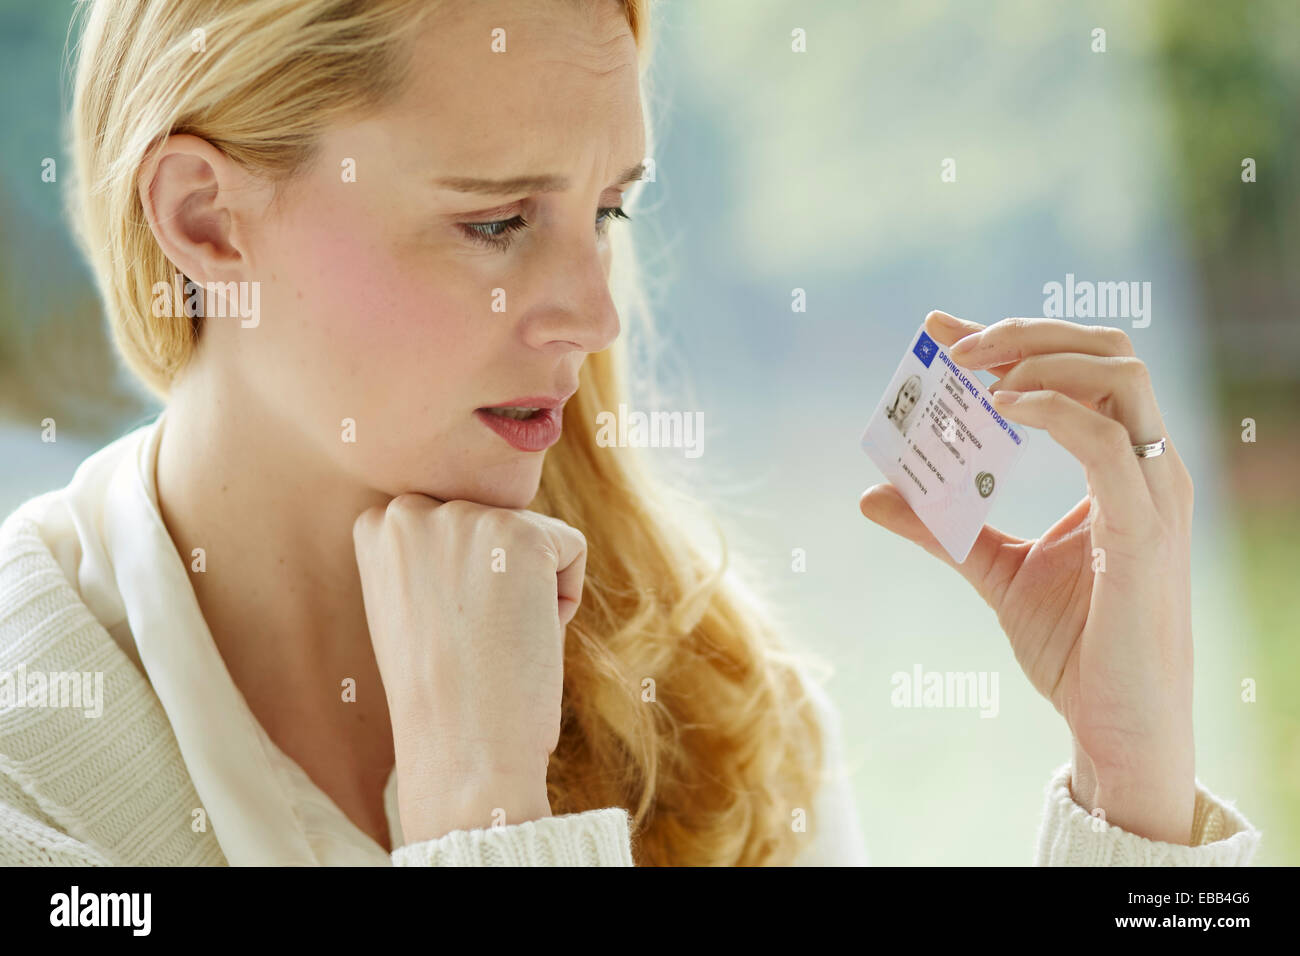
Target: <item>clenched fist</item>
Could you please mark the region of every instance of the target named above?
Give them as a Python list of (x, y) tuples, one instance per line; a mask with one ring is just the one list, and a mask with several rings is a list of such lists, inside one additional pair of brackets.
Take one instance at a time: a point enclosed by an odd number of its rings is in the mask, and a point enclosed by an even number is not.
[(461, 500), (445, 502), (419, 494), (402, 494), (359, 515), (352, 529), (370, 636), (387, 697), (394, 738), (403, 834), (409, 843), (433, 838), (454, 830), (487, 827), (499, 807), (510, 824), (549, 815), (546, 787), (546, 762), (558, 743), (562, 692), (564, 633), (580, 604), (586, 558), (585, 536), (561, 521), (529, 511), (495, 508)]

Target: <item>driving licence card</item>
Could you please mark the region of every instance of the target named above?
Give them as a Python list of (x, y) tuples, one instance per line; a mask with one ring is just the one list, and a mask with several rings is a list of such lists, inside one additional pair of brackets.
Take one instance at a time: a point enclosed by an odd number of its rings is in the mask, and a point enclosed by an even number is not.
[(986, 389), (973, 373), (956, 365), (941, 346), (924, 331), (924, 323), (912, 341), (869, 421), (860, 444), (957, 564), (965, 561), (1006, 478), (1025, 448), (1025, 433), (996, 412)]

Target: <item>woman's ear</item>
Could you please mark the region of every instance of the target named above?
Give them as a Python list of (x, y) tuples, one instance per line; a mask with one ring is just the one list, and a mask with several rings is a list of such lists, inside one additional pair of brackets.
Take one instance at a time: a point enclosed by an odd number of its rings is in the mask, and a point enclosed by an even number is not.
[(250, 203), (260, 201), (261, 193), (252, 178), (240, 167), (204, 139), (188, 134), (173, 134), (141, 168), (136, 181), (144, 215), (163, 253), (182, 274), (199, 283), (247, 280), (252, 270), (247, 243), (239, 224), (249, 221)]

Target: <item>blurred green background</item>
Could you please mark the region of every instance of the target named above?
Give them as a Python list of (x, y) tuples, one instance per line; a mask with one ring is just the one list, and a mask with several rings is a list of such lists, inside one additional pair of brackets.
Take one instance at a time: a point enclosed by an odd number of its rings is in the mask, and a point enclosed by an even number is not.
[[(914, 328), (933, 307), (989, 324), (1007, 315), (1041, 315), (1046, 281), (1151, 281), (1151, 325), (1126, 329), (1151, 369), (1165, 419), (1197, 484), (1194, 560), (1198, 777), (1265, 831), (1257, 864), (1300, 863), (1300, 425), (1300, 268), (1300, 6), (1293, 0), (1106, 2), (772, 2), (670, 0), (655, 7), (656, 182), (646, 186), (633, 222), (665, 343), (664, 380), (706, 415), (705, 455), (691, 461), (666, 448), (654, 455), (711, 502), (798, 642), (829, 658), (871, 860), (884, 864), (1028, 864), (1049, 772), (1070, 756), (1066, 725), (1023, 679), (991, 612), (955, 573), (857, 514), (858, 493), (881, 479), (856, 442)], [(0, 0), (0, 514), (34, 494), (64, 484), (85, 455), (149, 417), (155, 406), (127, 381), (107, 343), (98, 299), (61, 219), (63, 62), (69, 5)], [(1081, 468), (1043, 432), (1036, 432), (991, 520), (1022, 536), (1038, 535), (1085, 493)], [(892, 708), (890, 674), (925, 669), (1000, 673), (999, 717), (982, 720), (975, 711)], [(58, 443), (38, 440), (43, 417), (59, 422)], [(57, 160), (60, 182), (41, 182), (44, 158)], [(791, 549), (807, 552), (807, 572), (791, 571)], [(807, 312), (790, 310), (794, 288), (806, 290)], [(940, 181), (944, 159), (956, 159), (957, 181)], [(1256, 161), (1257, 182), (1241, 181), (1244, 158)], [(790, 49), (794, 29), (806, 31), (806, 53)], [(1256, 681), (1257, 702), (1242, 701), (1243, 680)], [(1241, 441), (1245, 418), (1254, 419), (1257, 441)], [(1094, 52), (1094, 29), (1105, 29), (1106, 52)]]

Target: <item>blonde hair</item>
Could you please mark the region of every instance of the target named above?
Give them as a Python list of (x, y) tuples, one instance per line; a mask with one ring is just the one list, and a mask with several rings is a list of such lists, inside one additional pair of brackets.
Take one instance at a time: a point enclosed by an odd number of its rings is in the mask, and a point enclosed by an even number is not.
[[(813, 835), (791, 825), (801, 808), (816, 828), (811, 799), (822, 781), (823, 736), (796, 657), (777, 640), (771, 616), (745, 591), (723, 547), (715, 563), (682, 518), (691, 502), (651, 475), (638, 449), (597, 447), (594, 427), (568, 429), (547, 456), (534, 507), (583, 531), (589, 544), (583, 602), (567, 633), (561, 737), (547, 772), (552, 811), (561, 814), (615, 805), (628, 808), (634, 820), (634, 860), (639, 864), (774, 864), (791, 862)], [(69, 214), (105, 303), (113, 339), (127, 367), (161, 400), (194, 354), (203, 322), (154, 317), (151, 288), (175, 274), (145, 221), (137, 190), (138, 169), (170, 133), (190, 133), (206, 140), (236, 161), (281, 184), (311, 160), (318, 136), (335, 119), (389, 102), (405, 82), (412, 29), (440, 4), (416, 0), (82, 0), (89, 8), (79, 48), (69, 137), (74, 169)], [(588, 357), (565, 418), (588, 423), (628, 399), (625, 335), (610, 348)], [(627, 230), (617, 239), (610, 284), (625, 320), (637, 311), (641, 333), (650, 334), (648, 315)], [(648, 0), (620, 0), (639, 50), (643, 85), (649, 58)]]

